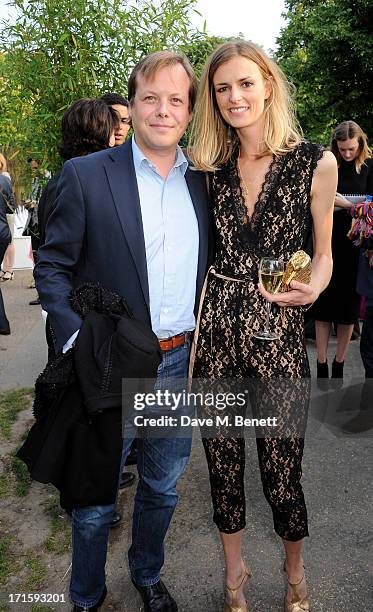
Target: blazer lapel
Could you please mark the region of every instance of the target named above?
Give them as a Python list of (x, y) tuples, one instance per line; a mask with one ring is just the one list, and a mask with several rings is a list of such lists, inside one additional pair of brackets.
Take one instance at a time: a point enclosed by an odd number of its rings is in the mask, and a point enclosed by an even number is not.
[(109, 158), (105, 163), (105, 169), (114, 202), (124, 235), (131, 253), (135, 267), (136, 267), (145, 301), (149, 308), (149, 290), (144, 236), (139, 196), (136, 176), (133, 162), (131, 140), (120, 147), (113, 150)]
[(198, 303), (199, 297), (206, 271), (208, 255), (208, 230), (209, 226), (208, 209), (208, 201), (207, 188), (205, 180), (205, 174), (188, 168), (185, 175), (186, 182), (188, 187), (194, 208), (198, 224), (199, 232), (199, 243), (198, 264), (196, 290), (196, 306)]

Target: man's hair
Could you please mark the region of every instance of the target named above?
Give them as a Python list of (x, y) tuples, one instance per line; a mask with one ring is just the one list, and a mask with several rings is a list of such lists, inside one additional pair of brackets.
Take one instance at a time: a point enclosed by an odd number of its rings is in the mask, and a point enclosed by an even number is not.
[(117, 93), (113, 92), (109, 92), (109, 93), (102, 95), (99, 99), (104, 101), (107, 105), (111, 106), (112, 105), (121, 105), (127, 107), (128, 107), (129, 104), (127, 99), (121, 95)]
[(147, 79), (152, 79), (159, 70), (165, 67), (170, 67), (180, 64), (185, 70), (190, 80), (189, 95), (189, 108), (190, 112), (193, 110), (196, 98), (197, 90), (197, 80), (192, 67), (188, 59), (185, 55), (168, 50), (164, 50), (149, 54), (140, 60), (133, 69), (129, 78), (128, 85), (128, 94), (129, 104), (133, 103), (136, 94), (137, 82), (137, 76), (140, 75)]
[(62, 136), (59, 146), (59, 153), (64, 160), (85, 155), (108, 148), (110, 137), (119, 124), (118, 114), (102, 100), (98, 99), (83, 98), (76, 101), (66, 110), (62, 118), (61, 129)]

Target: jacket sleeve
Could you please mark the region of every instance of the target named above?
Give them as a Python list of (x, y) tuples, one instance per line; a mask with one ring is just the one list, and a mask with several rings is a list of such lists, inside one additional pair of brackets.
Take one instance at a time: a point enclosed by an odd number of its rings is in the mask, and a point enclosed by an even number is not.
[[(9, 242), (11, 238), (11, 235), (7, 220), (6, 213), (7, 207), (6, 200), (0, 188), (0, 242)], [(1, 260), (0, 263), (1, 265)]]
[(81, 317), (71, 309), (69, 298), (73, 285), (73, 276), (81, 254), (86, 225), (85, 203), (81, 185), (76, 169), (72, 161), (68, 161), (64, 165), (57, 188), (56, 199), (56, 206), (47, 223), (44, 245), (39, 249), (34, 274), (36, 285), (42, 306), (49, 314), (54, 333), (57, 339), (55, 348), (58, 352), (75, 331), (81, 327)]

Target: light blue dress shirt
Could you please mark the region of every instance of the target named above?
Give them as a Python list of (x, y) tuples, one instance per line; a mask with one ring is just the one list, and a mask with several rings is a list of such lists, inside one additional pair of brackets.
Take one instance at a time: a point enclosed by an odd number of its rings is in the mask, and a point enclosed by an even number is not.
[[(185, 179), (188, 163), (180, 147), (177, 147), (175, 163), (165, 181), (158, 173), (155, 165), (148, 161), (132, 137), (132, 144), (134, 164), (138, 187), (145, 243), (148, 277), (151, 323), (154, 333), (160, 338), (167, 338), (195, 328), (195, 320), (194, 311), (198, 260), (199, 238), (198, 224), (193, 205)], [(79, 332), (78, 329), (63, 346), (63, 353), (71, 348)]]
[(150, 162), (142, 152), (133, 137), (132, 142), (133, 156), (139, 194), (145, 243), (149, 290), (151, 322), (153, 331), (160, 338), (165, 338), (193, 329), (195, 325), (194, 307), (195, 301), (199, 243), (198, 224), (193, 205), (185, 179), (188, 163), (181, 149), (177, 147), (175, 163), (166, 179), (159, 174), (155, 165)]

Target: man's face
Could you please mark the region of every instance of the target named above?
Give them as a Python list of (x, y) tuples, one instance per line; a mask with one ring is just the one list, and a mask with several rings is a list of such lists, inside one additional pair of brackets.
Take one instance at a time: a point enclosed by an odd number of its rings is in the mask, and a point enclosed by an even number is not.
[(120, 121), (118, 129), (116, 129), (114, 134), (115, 136), (115, 146), (123, 144), (127, 136), (130, 127), (129, 122), (129, 116), (128, 109), (125, 105), (119, 104), (114, 104), (110, 106), (118, 113)]
[(32, 170), (37, 170), (39, 166), (38, 162), (36, 160), (32, 160), (31, 162), (31, 166)]
[(129, 109), (137, 144), (145, 154), (153, 153), (173, 153), (187, 126), (191, 119), (191, 114), (189, 110), (189, 93), (190, 81), (187, 73), (181, 64), (177, 64), (159, 69), (151, 80), (145, 78), (141, 75), (137, 75), (136, 94), (130, 104)]

